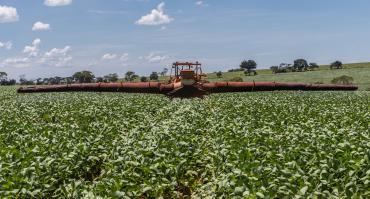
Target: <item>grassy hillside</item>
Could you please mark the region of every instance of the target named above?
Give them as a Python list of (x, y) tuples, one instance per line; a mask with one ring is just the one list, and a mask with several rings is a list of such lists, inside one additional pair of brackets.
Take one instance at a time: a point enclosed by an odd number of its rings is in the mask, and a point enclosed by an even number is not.
[(243, 72), (224, 72), (222, 78), (217, 78), (216, 73), (211, 73), (207, 75), (207, 80), (212, 82), (217, 81), (226, 81), (234, 77), (242, 77), (244, 81), (268, 81), (291, 82), (316, 83), (317, 82), (330, 83), (333, 78), (344, 75), (350, 76), (354, 78), (354, 83), (358, 85), (360, 90), (365, 90), (370, 88), (370, 63), (356, 63), (352, 64), (345, 64), (344, 69), (336, 70), (330, 70), (329, 66), (327, 65), (320, 66), (319, 70), (314, 71), (273, 74), (271, 70), (265, 69), (258, 70), (258, 76), (245, 76)]

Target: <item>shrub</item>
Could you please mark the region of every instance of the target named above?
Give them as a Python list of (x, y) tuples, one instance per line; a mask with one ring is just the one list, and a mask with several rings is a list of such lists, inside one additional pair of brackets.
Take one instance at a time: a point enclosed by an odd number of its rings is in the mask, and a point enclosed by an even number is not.
[(257, 75), (257, 71), (255, 70), (251, 70), (249, 71), (244, 71), (244, 73), (246, 76), (250, 76), (252, 73), (254, 76)]
[(216, 76), (219, 78), (223, 77), (222, 76), (222, 72), (220, 71), (216, 73)]
[(227, 71), (229, 72), (240, 72), (245, 70), (241, 68), (237, 68), (239, 69), (231, 69)]
[(353, 78), (353, 77), (348, 76), (344, 75), (339, 77), (334, 78), (331, 82), (334, 84), (343, 84), (345, 85), (352, 84), (354, 79)]
[(243, 82), (243, 78), (239, 77), (235, 77), (228, 80), (230, 82)]

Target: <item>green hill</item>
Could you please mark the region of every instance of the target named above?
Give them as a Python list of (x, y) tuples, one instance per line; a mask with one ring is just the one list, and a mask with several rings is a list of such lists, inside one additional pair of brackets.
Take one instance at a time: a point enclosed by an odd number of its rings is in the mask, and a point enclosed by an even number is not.
[(366, 63), (360, 63), (344, 64), (344, 69), (337, 69), (331, 70), (328, 65), (323, 65), (318, 69), (314, 71), (285, 73), (273, 74), (271, 70), (265, 69), (257, 70), (258, 75), (254, 76), (245, 76), (243, 72), (224, 72), (222, 78), (217, 78), (216, 73), (212, 73), (208, 74), (206, 79), (211, 82), (220, 81), (226, 81), (234, 77), (242, 77), (244, 81), (265, 81), (288, 82), (316, 83), (318, 82), (325, 83), (330, 83), (333, 78), (345, 75), (350, 76), (354, 78), (354, 83), (359, 86), (359, 90), (365, 90), (370, 88), (370, 62)]

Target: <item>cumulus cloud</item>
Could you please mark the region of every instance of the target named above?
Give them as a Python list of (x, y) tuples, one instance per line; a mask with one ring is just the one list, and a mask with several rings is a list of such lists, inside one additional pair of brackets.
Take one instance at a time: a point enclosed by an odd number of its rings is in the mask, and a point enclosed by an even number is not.
[(167, 24), (174, 20), (174, 19), (164, 13), (164, 9), (165, 3), (163, 2), (157, 6), (157, 8), (152, 10), (151, 13), (147, 14), (148, 15), (143, 16), (137, 21), (136, 22), (137, 25), (158, 25)]
[(45, 0), (44, 3), (47, 6), (53, 6), (51, 7), (59, 6), (63, 6), (70, 5), (72, 2), (72, 0)]
[(165, 55), (161, 55), (151, 52), (153, 53), (151, 53), (147, 56), (143, 58), (148, 61), (150, 63), (159, 63), (167, 60), (168, 58), (169, 60), (169, 56)]
[(40, 53), (40, 47), (41, 41), (38, 37), (37, 39), (33, 40), (32, 44), (27, 46), (26, 45), (22, 52), (28, 54), (20, 56), (8, 58), (0, 62), (0, 65), (5, 66), (20, 68), (28, 67), (37, 65), (52, 66), (60, 67), (63, 66), (67, 66), (71, 65), (72, 57), (70, 54), (71, 50), (71, 46), (66, 46), (63, 48), (54, 48), (44, 53)]
[(72, 61), (72, 56), (70, 55), (71, 47), (69, 46), (65, 46), (65, 47), (60, 49), (56, 48), (54, 48), (43, 55), (40, 62), (50, 66), (55, 66), (57, 67), (66, 66), (70, 65), (71, 59)]
[(10, 50), (12, 47), (12, 42), (9, 41), (4, 43), (2, 42), (0, 42), (0, 49), (3, 48), (7, 50)]
[(108, 54), (104, 54), (101, 59), (104, 60), (112, 60), (117, 58), (117, 54), (113, 54), (107, 53)]
[(39, 21), (35, 23), (34, 24), (32, 28), (33, 31), (40, 31), (49, 30), (50, 28), (50, 24), (47, 24)]
[(34, 40), (31, 45), (27, 46), (23, 49), (23, 53), (27, 53), (28, 54), (25, 58), (25, 56), (21, 56), (8, 58), (2, 61), (1, 64), (4, 66), (8, 66), (18, 68), (22, 68), (31, 66), (33, 63), (37, 61), (37, 57), (39, 53), (39, 47), (41, 42), (42, 41), (38, 38)]
[(117, 54), (116, 54), (107, 53), (103, 55), (101, 59), (103, 61), (109, 61), (107, 60), (117, 62), (123, 62), (123, 63), (128, 61), (129, 59), (129, 54), (127, 53), (123, 53), (121, 56)]
[(39, 49), (41, 42), (42, 41), (38, 38), (36, 39), (31, 43), (33, 44), (29, 46), (25, 46), (24, 50), (23, 51), (24, 53), (28, 53), (30, 57), (31, 56), (37, 56), (39, 52), (40, 49)]
[(129, 54), (127, 53), (126, 53), (122, 54), (122, 56), (120, 57), (120, 61), (124, 62), (128, 61), (129, 57)]
[(200, 0), (198, 1), (197, 1), (194, 3), (198, 6), (204, 6), (205, 7), (209, 5), (204, 2), (205, 1)]
[(3, 6), (0, 5), (0, 23), (7, 23), (14, 22), (19, 20), (19, 16), (17, 12), (17, 9), (13, 7)]
[(5, 59), (2, 63), (3, 66), (9, 66), (17, 68), (22, 68), (29, 67), (31, 65), (32, 59), (28, 57), (12, 57), (14, 58), (9, 58)]
[(197, 0), (196, 5), (203, 5), (203, 1), (198, 1)]

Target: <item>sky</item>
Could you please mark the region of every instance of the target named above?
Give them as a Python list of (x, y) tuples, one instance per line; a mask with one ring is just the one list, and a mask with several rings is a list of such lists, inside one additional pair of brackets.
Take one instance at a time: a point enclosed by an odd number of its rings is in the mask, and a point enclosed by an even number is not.
[(311, 62), (326, 64), (339, 60), (347, 63), (354, 62), (370, 61), (370, 1), (366, 0), (278, 0), (122, 0), (0, 0), (0, 70), (8, 73), (9, 77), (18, 79), (20, 75), (25, 75), (27, 79), (55, 76), (71, 76), (75, 71), (90, 70), (98, 77), (111, 73), (117, 73), (121, 76), (130, 69), (141, 75), (147, 75), (154, 71), (161, 71), (176, 61), (200, 61), (203, 65), (203, 69), (208, 72), (237, 68), (243, 59), (254, 59), (260, 68), (265, 68), (282, 63), (292, 63), (295, 59), (304, 58)]

